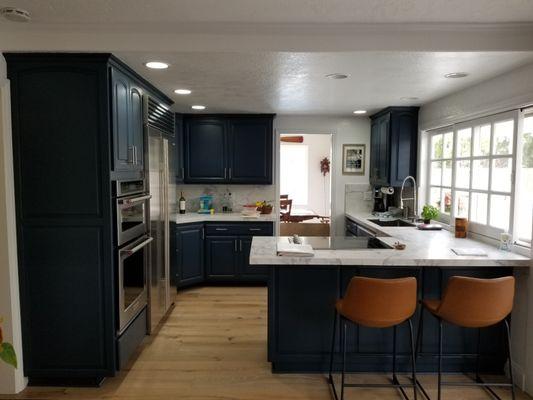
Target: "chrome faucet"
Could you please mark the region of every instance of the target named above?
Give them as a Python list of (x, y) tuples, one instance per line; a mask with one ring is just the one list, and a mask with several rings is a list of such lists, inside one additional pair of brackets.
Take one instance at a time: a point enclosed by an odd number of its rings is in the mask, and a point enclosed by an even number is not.
[[(404, 201), (409, 200), (413, 201), (413, 222), (415, 222), (418, 216), (417, 193), (416, 179), (412, 176), (408, 176), (403, 180), (401, 188), (400, 197), (401, 207), (403, 211), (404, 218), (409, 218), (409, 207), (404, 206)], [(407, 180), (412, 180), (413, 186), (413, 197), (409, 198), (404, 198), (403, 196), (405, 184)]]

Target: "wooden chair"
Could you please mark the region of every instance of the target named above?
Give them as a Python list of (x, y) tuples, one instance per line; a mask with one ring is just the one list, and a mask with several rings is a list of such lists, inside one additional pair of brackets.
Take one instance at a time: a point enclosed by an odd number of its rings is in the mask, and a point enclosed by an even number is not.
[(292, 199), (284, 199), (280, 200), (280, 221), (283, 222), (290, 222), (290, 219), (292, 207)]

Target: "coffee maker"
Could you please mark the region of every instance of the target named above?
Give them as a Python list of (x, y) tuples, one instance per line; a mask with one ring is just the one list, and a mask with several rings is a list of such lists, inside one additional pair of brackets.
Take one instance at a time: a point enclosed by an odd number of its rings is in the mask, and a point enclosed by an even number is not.
[(373, 212), (378, 213), (387, 212), (390, 203), (391, 205), (390, 198), (394, 193), (394, 187), (374, 187), (373, 197), (374, 201)]

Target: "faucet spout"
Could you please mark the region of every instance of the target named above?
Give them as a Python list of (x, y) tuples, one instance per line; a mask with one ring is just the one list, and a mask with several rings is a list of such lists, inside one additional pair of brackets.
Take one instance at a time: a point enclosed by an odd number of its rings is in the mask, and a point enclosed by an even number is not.
[[(405, 200), (409, 200), (413, 201), (413, 220), (417, 220), (416, 219), (418, 215), (417, 192), (417, 186), (415, 178), (412, 176), (409, 176), (405, 177), (402, 183), (400, 195), (401, 208), (405, 210), (404, 202)], [(411, 182), (412, 180), (413, 190), (413, 197), (409, 198), (404, 198), (404, 190), (406, 182), (410, 180)], [(409, 217), (409, 213), (407, 209), (407, 217)]]

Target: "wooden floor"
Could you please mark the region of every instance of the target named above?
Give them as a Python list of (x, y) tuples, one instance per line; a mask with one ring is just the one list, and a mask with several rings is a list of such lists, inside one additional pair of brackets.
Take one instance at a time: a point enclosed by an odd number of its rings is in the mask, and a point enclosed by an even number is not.
[[(330, 399), (330, 392), (324, 376), (320, 374), (272, 374), (266, 358), (267, 316), (267, 288), (251, 287), (206, 287), (179, 292), (176, 306), (157, 334), (148, 338), (127, 370), (123, 371), (115, 378), (107, 379), (101, 388), (44, 388), (32, 387), (17, 396), (0, 396), (1, 399), (53, 399), (146, 400), (181, 399), (210, 400), (249, 399)], [(345, 399), (400, 399), (399, 393), (392, 389), (347, 389)], [(444, 399), (491, 399), (489, 395), (481, 389), (445, 388)], [(354, 375), (348, 381), (384, 382), (384, 375)], [(430, 375), (421, 377), (433, 398), (435, 377)], [(510, 391), (499, 391), (504, 398), (510, 398)], [(521, 392), (517, 399), (530, 399)]]

